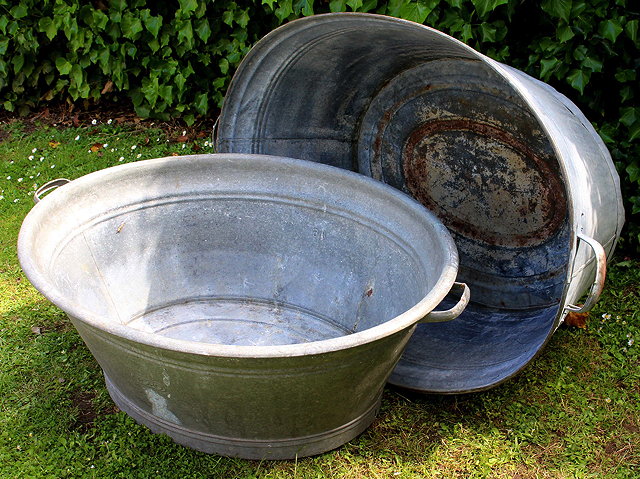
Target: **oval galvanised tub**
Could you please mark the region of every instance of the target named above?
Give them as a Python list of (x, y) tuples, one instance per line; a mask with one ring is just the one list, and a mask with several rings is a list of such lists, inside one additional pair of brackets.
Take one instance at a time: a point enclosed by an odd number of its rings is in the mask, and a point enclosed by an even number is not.
[(337, 447), (363, 431), (374, 419), (385, 383), (418, 321), (438, 321), (455, 317), (468, 299), (468, 289), (462, 295), (456, 310), (432, 312), (454, 285), (458, 263), (456, 248), (445, 227), (426, 209), (401, 192), (359, 175), (312, 162), (256, 155), (216, 154), (151, 160), (113, 167), (77, 179), (46, 195), (25, 218), (19, 235), (18, 254), (25, 275), (44, 296), (65, 311), (102, 368), (110, 395), (120, 408), (154, 431), (165, 433), (178, 442), (205, 452), (256, 459), (283, 459), (315, 454)]
[[(487, 57), (442, 32), (408, 21), (372, 14), (346, 13), (312, 16), (285, 24), (260, 40), (241, 63), (229, 87), (220, 116), (216, 144), (219, 152), (261, 153), (308, 158), (373, 177), (413, 196), (436, 214), (451, 231), (460, 253), (460, 278), (473, 289), (472, 302), (458, 322), (420, 325), (389, 382), (418, 391), (441, 393), (471, 392), (491, 388), (518, 373), (538, 354), (569, 311), (586, 311), (594, 304), (603, 286), (607, 255), (613, 252), (624, 218), (618, 175), (606, 147), (586, 118), (572, 102), (546, 84)], [(589, 296), (583, 305), (576, 304), (590, 287)]]

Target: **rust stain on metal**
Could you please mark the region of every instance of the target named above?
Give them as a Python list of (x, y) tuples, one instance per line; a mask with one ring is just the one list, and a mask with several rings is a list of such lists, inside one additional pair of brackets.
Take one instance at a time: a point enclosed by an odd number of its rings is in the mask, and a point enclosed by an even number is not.
[[(562, 225), (566, 214), (566, 199), (559, 173), (528, 145), (501, 128), (466, 118), (428, 121), (413, 131), (403, 147), (403, 171), (408, 190), (418, 201), (435, 212), (448, 227), (466, 237), (494, 245), (518, 247), (538, 244), (553, 236)], [(456, 155), (456, 146), (445, 140), (447, 132), (460, 132), (455, 141), (467, 142), (469, 151)], [(456, 197), (436, 191), (441, 184), (456, 182), (457, 191), (468, 189)], [(477, 211), (470, 208), (464, 210), (465, 196), (473, 198), (473, 206), (490, 201), (493, 207)], [(494, 159), (493, 170), (488, 171), (487, 161), (479, 161), (477, 166), (473, 160), (479, 154)], [(446, 163), (448, 177), (436, 177), (439, 168)]]

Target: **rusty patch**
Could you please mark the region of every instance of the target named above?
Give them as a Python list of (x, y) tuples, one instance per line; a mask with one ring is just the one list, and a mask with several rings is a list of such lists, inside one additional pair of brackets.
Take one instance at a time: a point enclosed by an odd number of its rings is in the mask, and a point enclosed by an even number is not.
[[(520, 141), (508, 132), (494, 126), (464, 118), (429, 121), (413, 131), (405, 143), (403, 151), (403, 168), (406, 184), (411, 194), (426, 207), (434, 211), (449, 228), (466, 237), (493, 245), (516, 247), (531, 246), (545, 241), (556, 233), (562, 225), (566, 215), (566, 199), (563, 185), (558, 172), (526, 144)], [(471, 162), (452, 154), (456, 148), (442, 138), (441, 142), (442, 151), (429, 150), (428, 140), (435, 141), (436, 136), (448, 132), (469, 132), (480, 139), (473, 146), (478, 148), (468, 153), (475, 158), (483, 155), (487, 158), (495, 158), (495, 169), (488, 174), (481, 175), (470, 171)], [(468, 204), (479, 210), (484, 199), (502, 207), (503, 211), (482, 211), (475, 215), (458, 207), (459, 199), (464, 197)], [(437, 172), (437, 156), (445, 157), (454, 177), (429, 177)], [(508, 155), (499, 156), (502, 150), (513, 152), (514, 159), (510, 165)], [(441, 189), (440, 193), (432, 191), (433, 184)], [(531, 181), (534, 175), (540, 176), (540, 181)], [(523, 163), (525, 167), (515, 168), (517, 163)]]

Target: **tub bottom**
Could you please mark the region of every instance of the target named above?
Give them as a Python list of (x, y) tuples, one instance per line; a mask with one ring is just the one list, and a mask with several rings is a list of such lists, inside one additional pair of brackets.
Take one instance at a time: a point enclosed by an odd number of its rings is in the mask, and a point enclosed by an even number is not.
[(497, 385), (520, 371), (541, 349), (553, 332), (559, 305), (522, 310), (492, 308), (472, 302), (456, 320), (445, 323), (422, 324), (418, 325), (389, 381), (392, 385), (427, 393), (456, 394), (483, 390)]
[(223, 437), (209, 432), (197, 431), (185, 428), (154, 415), (142, 409), (129, 400), (111, 381), (105, 373), (106, 386), (111, 397), (117, 406), (137, 422), (146, 426), (154, 433), (167, 435), (179, 444), (206, 453), (248, 459), (260, 460), (264, 459), (277, 460), (292, 459), (319, 454), (337, 448), (365, 431), (375, 418), (380, 407), (381, 397), (381, 392), (370, 408), (357, 418), (335, 429), (313, 435), (291, 438), (275, 438), (270, 440), (260, 439)]
[(136, 315), (129, 321), (128, 327), (176, 339), (216, 344), (252, 346), (296, 344), (340, 337), (353, 332), (324, 316), (304, 308), (277, 301), (243, 297), (215, 297), (211, 298), (191, 298), (153, 308)]

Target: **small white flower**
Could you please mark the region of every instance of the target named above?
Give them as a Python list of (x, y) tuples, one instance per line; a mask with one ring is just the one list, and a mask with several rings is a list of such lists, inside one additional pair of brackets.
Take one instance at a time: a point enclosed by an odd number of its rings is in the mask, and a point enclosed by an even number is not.
[(105, 149), (108, 147), (108, 143), (104, 143), (103, 145), (103, 149), (104, 147)]
[(37, 148), (33, 148), (32, 151), (32, 153), (36, 153), (37, 152)]
[(118, 161), (122, 162), (123, 160), (124, 162), (124, 157), (121, 156)]
[(40, 162), (44, 161), (45, 158), (44, 157), (40, 157), (39, 160)]
[(34, 155), (30, 155), (28, 158), (30, 161), (34, 159)]
[(88, 150), (88, 153), (90, 154), (93, 152), (90, 150)]
[(142, 154), (141, 156), (141, 153), (140, 153), (136, 155), (136, 158), (141, 158)]
[(6, 180), (7, 178), (7, 180), (11, 180), (11, 176), (7, 176)]
[(107, 124), (110, 125), (112, 124), (112, 119), (108, 119)]
[(157, 138), (156, 141), (159, 142), (160, 140), (160, 138)]
[(28, 178), (32, 179), (35, 177), (32, 175)]
[(94, 118), (91, 122), (92, 125), (96, 125), (97, 124), (97, 120), (95, 119)]
[(131, 145), (131, 150), (135, 150), (137, 147), (137, 145), (133, 145), (132, 147)]
[(13, 159), (11, 162), (10, 160), (10, 164), (14, 164), (14, 163)]
[(182, 136), (186, 136), (186, 130), (183, 130), (182, 132)]
[(611, 318), (611, 314), (605, 313), (601, 315), (604, 320), (607, 320)]
[(23, 178), (18, 178), (17, 180), (19, 183), (23, 181)]
[(627, 343), (629, 345), (627, 346), (632, 346), (634, 343), (634, 339), (632, 338), (630, 338)]
[(181, 147), (183, 149), (184, 149), (186, 145), (183, 143)]
[(207, 147), (209, 146), (209, 144), (208, 140), (204, 142), (204, 146)]
[(36, 176), (37, 177), (41, 176), (40, 175), (39, 171)]
[(2, 195), (0, 195), (0, 200), (3, 200), (4, 198), (4, 196)]
[(57, 165), (53, 164), (49, 167), (52, 169), (56, 167), (55, 166)]
[(78, 141), (80, 139), (80, 135), (78, 135), (75, 137), (75, 141)]
[(611, 399), (607, 397), (606, 399), (605, 397), (605, 402), (607, 403), (611, 403)]
[(18, 199), (14, 199), (14, 201), (12, 202), (16, 203), (20, 200)]

